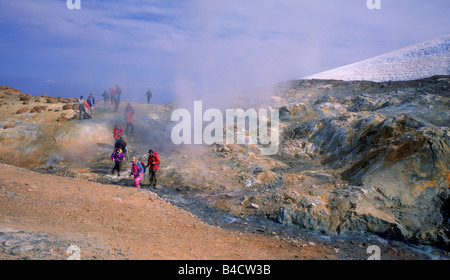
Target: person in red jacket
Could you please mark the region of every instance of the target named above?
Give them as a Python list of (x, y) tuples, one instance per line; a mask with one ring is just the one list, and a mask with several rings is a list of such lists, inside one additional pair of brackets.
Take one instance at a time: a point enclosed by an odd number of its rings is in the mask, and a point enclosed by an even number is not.
[(119, 126), (120, 125), (116, 124), (113, 129), (113, 136), (114, 134), (115, 144), (116, 144), (118, 140), (119, 140), (123, 133), (123, 127), (119, 127)]
[(146, 166), (146, 167), (150, 167), (149, 170), (150, 179), (149, 180), (151, 185), (155, 188), (155, 187), (157, 183), (156, 172), (159, 168), (160, 162), (160, 160), (156, 152), (151, 149), (150, 148), (149, 153), (148, 162)]
[(129, 128), (131, 128), (131, 134), (135, 133), (134, 132), (134, 127), (133, 123), (134, 111), (128, 111), (126, 114), (127, 117), (126, 122), (126, 132), (124, 132), (128, 135)]
[(111, 105), (114, 105), (114, 102), (116, 94), (116, 90), (111, 88), (109, 89), (110, 93)]

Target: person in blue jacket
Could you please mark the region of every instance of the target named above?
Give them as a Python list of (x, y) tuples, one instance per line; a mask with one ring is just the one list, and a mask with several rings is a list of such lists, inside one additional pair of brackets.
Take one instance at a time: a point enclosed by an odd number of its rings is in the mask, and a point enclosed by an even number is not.
[(88, 111), (89, 109), (89, 114), (91, 115), (93, 114), (93, 110), (95, 103), (95, 98), (94, 98), (92, 93), (89, 94), (91, 95), (87, 98), (87, 102), (89, 106)]

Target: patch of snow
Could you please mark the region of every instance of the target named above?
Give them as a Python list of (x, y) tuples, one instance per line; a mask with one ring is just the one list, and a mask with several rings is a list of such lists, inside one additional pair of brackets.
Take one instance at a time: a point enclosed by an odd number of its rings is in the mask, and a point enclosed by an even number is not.
[(379, 82), (390, 81), (403, 81), (412, 80), (430, 77), (436, 75), (450, 75), (450, 35), (446, 35), (441, 37), (417, 44), (379, 56), (358, 62), (305, 77), (304, 79), (328, 79), (349, 81), (362, 80)]

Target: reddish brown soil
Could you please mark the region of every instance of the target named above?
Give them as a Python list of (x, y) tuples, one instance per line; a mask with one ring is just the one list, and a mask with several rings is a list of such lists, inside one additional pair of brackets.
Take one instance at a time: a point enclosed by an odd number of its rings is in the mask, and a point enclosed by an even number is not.
[[(271, 236), (255, 235), (214, 227), (204, 223), (190, 213), (169, 204), (151, 192), (134, 188), (100, 184), (77, 179), (42, 174), (9, 165), (1, 164), (0, 183), (0, 229), (12, 231), (41, 232), (46, 234), (48, 238), (68, 240), (81, 248), (81, 259), (207, 259), (273, 260), (286, 259), (336, 259), (335, 253), (332, 249), (313, 244), (301, 244), (292, 240)], [(55, 252), (51, 255), (37, 255), (31, 251), (12, 254), (6, 250), (0, 251), (0, 259), (35, 258), (67, 258), (63, 248), (49, 248)]]

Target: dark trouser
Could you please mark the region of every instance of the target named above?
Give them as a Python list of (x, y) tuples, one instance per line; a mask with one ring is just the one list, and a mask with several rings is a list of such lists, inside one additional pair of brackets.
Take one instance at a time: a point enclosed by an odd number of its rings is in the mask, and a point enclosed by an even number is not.
[(115, 170), (117, 170), (119, 175), (120, 173), (120, 163), (122, 162), (115, 161), (115, 163), (114, 167), (111, 172), (114, 173)]
[(117, 99), (115, 99), (114, 103), (115, 109), (114, 107), (114, 112), (117, 112), (118, 110), (119, 105), (120, 101)]
[(150, 180), (149, 178), (150, 185), (151, 185), (155, 186), (157, 183), (156, 172), (157, 171), (152, 168), (149, 168), (149, 172)]
[(126, 126), (126, 132), (124, 133), (128, 134), (129, 129), (131, 126), (131, 133), (134, 133), (134, 125), (131, 123), (127, 123)]
[(104, 99), (104, 102), (105, 110), (109, 110), (110, 109), (109, 102), (110, 102), (109, 99)]
[(79, 108), (80, 113), (79, 114), (79, 120), (83, 119), (82, 118), (82, 116), (84, 120), (84, 115), (86, 112), (84, 105), (80, 105)]

